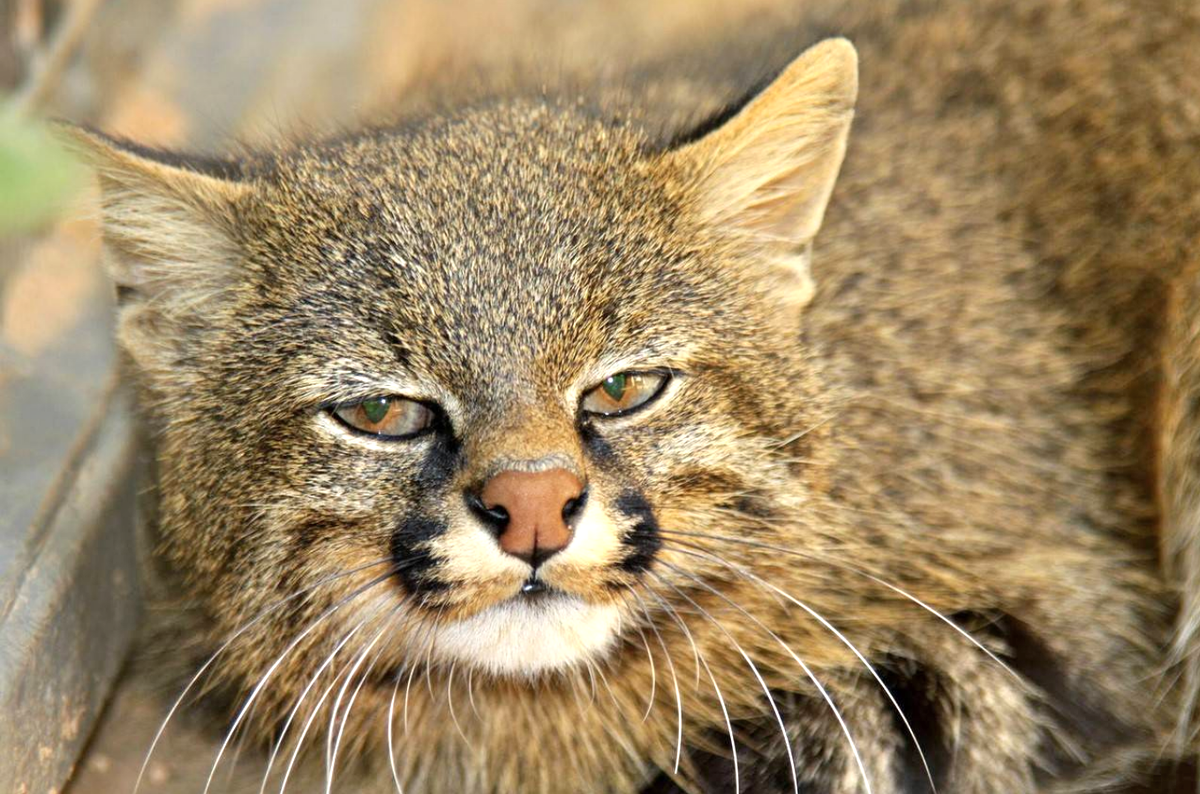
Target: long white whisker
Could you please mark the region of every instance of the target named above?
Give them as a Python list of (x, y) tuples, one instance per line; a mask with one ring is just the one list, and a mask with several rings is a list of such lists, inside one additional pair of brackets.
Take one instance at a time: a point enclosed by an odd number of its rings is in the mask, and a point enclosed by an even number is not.
[[(349, 709), (353, 702), (353, 697), (341, 722), (341, 729), (335, 731), (335, 724), (342, 700), (352, 680), (370, 652), (386, 632), (391, 621), (402, 607), (402, 604), (396, 606), (383, 622), (379, 629), (366, 646), (357, 656), (348, 672), (344, 673), (344, 680), (331, 708), (329, 730), (326, 740), (326, 794), (331, 792), (337, 753), (340, 746), (342, 733), (349, 715)], [(361, 686), (361, 682), (355, 690), (355, 696)], [(375, 655), (371, 665), (379, 656)]]
[(601, 683), (605, 689), (618, 712), (623, 715), (624, 711), (622, 704), (616, 696), (600, 664), (587, 660), (587, 664), (595, 666), (595, 673), (599, 676)]
[[(676, 702), (676, 749), (673, 774), (678, 774), (682, 758), (683, 714), (682, 699), (678, 683), (678, 677), (674, 663), (664, 639), (647, 610), (645, 614), (650, 628), (656, 637), (659, 645), (662, 649), (668, 666), (668, 671), (671, 676), (673, 689)], [(631, 587), (627, 589), (637, 597), (636, 593)]]
[[(331, 766), (335, 762), (341, 743), (341, 739), (346, 727), (350, 712), (354, 705), (361, 690), (381, 656), (386, 646), (381, 646), (374, 655), (366, 670), (356, 686), (344, 711), (338, 734), (338, 739), (334, 745)], [(401, 627), (412, 621), (411, 615), (402, 622)]]
[(410, 670), (405, 689), (405, 693), (403, 707), (403, 724), (406, 738), (409, 734), (408, 709), (412, 684), (417, 668), (417, 664), (410, 665)]
[[(637, 631), (643, 643), (651, 673), (651, 685), (649, 694), (647, 700), (647, 706), (642, 718), (643, 724), (647, 721), (652, 711), (656, 696), (656, 669), (654, 659), (645, 634), (641, 627), (637, 627)], [(646, 619), (650, 620), (648, 614)]]
[[(352, 666), (356, 668), (360, 661), (365, 656), (366, 650), (361, 653), (355, 654), (351, 661), (338, 672), (328, 686), (324, 689), (302, 727), (294, 749), (290, 757), (280, 785), (280, 794), (283, 794), (303, 746), (305, 740), (321, 709), (339, 680), (350, 671)], [(375, 618), (383, 610), (383, 602), (374, 609), (371, 615), (366, 616), (354, 630), (355, 634), (366, 624)], [(349, 639), (348, 636), (334, 651), (327, 661), (331, 663), (334, 656)], [(310, 682), (310, 686), (306, 687), (304, 696), (323, 671), (319, 671)], [(327, 757), (327, 785), (331, 771), (328, 767)], [(383, 628), (375, 636), (376, 641), (382, 633)], [(333, 711), (336, 715), (336, 706)]]
[(310, 678), (287, 717), (281, 730), (278, 739), (273, 745), (260, 786), (259, 794), (264, 794), (268, 783), (270, 774), (279, 752), (283, 746), (295, 718), (311, 690), (324, 672), (334, 661), (338, 653), (367, 622), (368, 618), (365, 618), (355, 626), (339, 641)]
[(860, 772), (867, 794), (872, 794), (872, 786), (856, 743), (843, 716), (826, 689), (807, 664), (795, 653), (793, 649), (772, 630), (734, 601), (699, 578), (669, 563), (663, 562), (665, 566), (690, 579), (729, 604), (753, 622), (776, 641), (794, 660), (817, 689), (834, 715), (846, 738)]
[[(435, 698), (432, 681), (432, 672), (433, 666), (432, 659), (436, 644), (437, 637), (436, 633), (431, 634), (431, 642), (427, 654), (427, 662), (425, 666), (425, 680), (430, 700), (432, 703)], [(445, 612), (447, 606), (443, 606), (434, 617), (433, 626), (437, 626)]]
[[(403, 723), (405, 736), (409, 735), (409, 725), (408, 718), (410, 697), (412, 685), (417, 668), (415, 663), (410, 666), (410, 671), (405, 689), (404, 703), (403, 708)], [(434, 639), (433, 633), (437, 624), (436, 618), (433, 622), (428, 623), (422, 636), (421, 643), (424, 644), (425, 640), (429, 639), (429, 649), (426, 661), (427, 668), (429, 664), (429, 658), (432, 654)], [(430, 690), (432, 693), (432, 686)]]
[[(289, 713), (278, 738), (272, 749), (260, 789), (259, 794), (264, 794), (270, 772), (293, 722), (308, 695), (328, 667), (334, 662), (336, 655), (352, 637), (364, 625), (380, 611), (382, 604), (375, 611), (356, 626), (333, 650), (309, 680)], [(393, 614), (402, 607), (396, 606)]]
[(946, 616), (923, 601), (904, 590), (867, 572), (848, 564), (815, 556), (781, 546), (739, 538), (718, 535), (671, 530), (661, 532), (665, 535), (677, 535), (735, 543), (770, 550), (838, 568), (867, 578), (909, 600), (942, 621), (1018, 681), (1025, 683), (1021, 676), (989, 649), (956, 624)]
[(157, 730), (141, 766), (132, 793), (137, 794), (153, 754), (159, 743), (170, 721), (191, 690), (204, 674), (226, 650), (244, 634), (268, 616), (289, 603), (309, 593), (328, 582), (381, 565), (393, 562), (390, 558), (377, 561), (324, 577), (311, 585), (278, 601), (235, 631), (203, 664), (188, 682), (169, 710), (163, 721)]
[(227, 788), (231, 786), (233, 781), (236, 768), (240, 760), (246, 743), (251, 732), (247, 728), (254, 718), (254, 709), (252, 709), (246, 724), (244, 724), (228, 766), (225, 779), (225, 785)]
[[(340, 671), (323, 691), (303, 724), (294, 749), (291, 753), (280, 784), (279, 793), (283, 794), (287, 785), (304, 744), (306, 738), (321, 709), (344, 672), (350, 667), (348, 665)], [(334, 659), (337, 653), (350, 639), (352, 635), (347, 635), (329, 656), (327, 660), (309, 682), (310, 685), (314, 683)], [(368, 622), (369, 618), (365, 618), (354, 629), (351, 634), (355, 634)], [(311, 686), (307, 686), (302, 697), (307, 695)]]
[(659, 576), (652, 571), (647, 571), (659, 581), (674, 590), (678, 595), (686, 600), (704, 617), (716, 626), (731, 643), (747, 664), (753, 675), (766, 695), (771, 709), (779, 726), (788, 758), (793, 785), (794, 794), (799, 794), (799, 786), (795, 760), (790, 738), (785, 724), (768, 686), (750, 657), (735, 639), (715, 617), (673, 584)]
[[(691, 632), (686, 623), (674, 608), (670, 605), (652, 588), (645, 584), (645, 588), (658, 602), (660, 606), (682, 630), (691, 644), (697, 659), (697, 670), (701, 664), (712, 685), (722, 712), (730, 741), (731, 753), (735, 783), (735, 794), (740, 794), (740, 768), (735, 736), (725, 699), (714, 675), (706, 660), (699, 651)], [(649, 613), (642, 599), (631, 589), (649, 618)]]
[(446, 687), (448, 708), (452, 722), (456, 729), (459, 735), (467, 746), (473, 750), (470, 740), (467, 737), (458, 719), (454, 708), (453, 697), (453, 684), (455, 671), (457, 666), (457, 661), (451, 665), (447, 680), (447, 689)]
[[(901, 720), (918, 754), (933, 794), (937, 794), (936, 784), (932, 772), (917, 736), (901, 706), (874, 667), (851, 641), (847, 638), (825, 618), (809, 606), (778, 587), (742, 567), (721, 559), (701, 550), (700, 555), (725, 565), (743, 576), (772, 590), (810, 615), (847, 647), (859, 660), (882, 689)], [(685, 553), (690, 553), (681, 549)]]
[(228, 746), (234, 732), (244, 719), (249, 710), (257, 699), (274, 673), (292, 651), (327, 618), (347, 603), (392, 576), (395, 571), (389, 571), (383, 575), (359, 587), (327, 609), (306, 628), (302, 633), (292, 640), (282, 653), (277, 657), (253, 689), (246, 702), (240, 710), (219, 749), (203, 789), (203, 794), (209, 794), (212, 782), (221, 759)]
[(477, 720), (481, 720), (482, 718), (476, 704), (474, 694), (473, 683), (474, 667), (468, 667), (468, 699), (473, 713)]
[(403, 788), (400, 781), (396, 764), (394, 739), (395, 705), (403, 670), (401, 667), (397, 672), (389, 705), (386, 730), (389, 766), (397, 794), (403, 794)]

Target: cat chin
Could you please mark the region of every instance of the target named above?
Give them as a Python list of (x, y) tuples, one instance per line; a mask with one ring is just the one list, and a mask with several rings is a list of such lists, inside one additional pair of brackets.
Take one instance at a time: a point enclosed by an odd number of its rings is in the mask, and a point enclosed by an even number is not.
[(488, 608), (469, 617), (439, 628), (432, 643), (433, 655), (448, 663), (464, 664), (497, 676), (529, 678), (565, 670), (589, 660), (605, 656), (615, 644), (621, 619), (618, 607), (610, 604), (592, 604), (572, 595), (556, 593), (538, 598), (517, 597)]

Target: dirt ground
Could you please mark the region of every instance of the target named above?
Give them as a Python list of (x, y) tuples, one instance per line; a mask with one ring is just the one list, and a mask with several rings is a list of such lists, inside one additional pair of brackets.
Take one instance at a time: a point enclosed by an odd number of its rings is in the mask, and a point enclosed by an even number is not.
[[(133, 791), (143, 763), (172, 698), (157, 696), (140, 688), (135, 681), (125, 680), (113, 696), (65, 794), (116, 794)], [(147, 766), (139, 791), (149, 794), (170, 794), (198, 791), (197, 782), (204, 780), (220, 743), (181, 714), (181, 719), (172, 721)], [(251, 782), (252, 770), (247, 764), (232, 779), (224, 773), (214, 781), (214, 791), (225, 792)]]

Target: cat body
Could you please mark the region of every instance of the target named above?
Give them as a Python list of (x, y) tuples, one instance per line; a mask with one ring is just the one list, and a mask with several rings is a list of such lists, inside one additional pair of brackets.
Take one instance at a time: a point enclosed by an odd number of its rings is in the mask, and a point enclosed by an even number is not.
[[(1200, 240), (1195, 96), (1200, 96), (1200, 20), (1176, 3), (1089, 2), (814, 4), (645, 62), (610, 81), (563, 69), (554, 87), (507, 78), (387, 126), (229, 161), (184, 160), (84, 132), (100, 163), (110, 267), (124, 297), (119, 325), (156, 443), (160, 588), (188, 607), (190, 639), (229, 730), (257, 738), (273, 781), (351, 791), (473, 792), (800, 791), (987, 792), (1121, 790), (1147, 772), (1178, 717), (1178, 698), (1164, 678), (1174, 601), (1157, 549), (1188, 489), (1162, 477), (1190, 450), (1186, 357), (1165, 386), (1160, 360), (1191, 343), (1186, 278)], [(567, 538), (546, 553), (547, 525), (531, 518), (532, 552), (514, 551), (525, 490), (503, 509), (486, 495), (502, 476), (540, 477), (550, 471), (573, 482), (561, 511)], [(1189, 550), (1187, 526), (1167, 539)], [(768, 73), (770, 86), (737, 100)]]

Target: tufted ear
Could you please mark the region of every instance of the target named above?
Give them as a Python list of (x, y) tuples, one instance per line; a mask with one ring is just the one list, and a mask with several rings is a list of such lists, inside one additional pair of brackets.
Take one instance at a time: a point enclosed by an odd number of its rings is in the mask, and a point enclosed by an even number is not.
[(698, 209), (704, 220), (764, 246), (769, 257), (786, 268), (808, 288), (809, 244), (819, 229), (845, 153), (858, 87), (856, 50), (845, 38), (825, 40), (801, 54), (761, 93), (718, 129), (670, 154), (694, 186)]
[(72, 125), (62, 125), (62, 132), (97, 170), (101, 189), (101, 208), (106, 268), (116, 284), (121, 305), (120, 338), (139, 365), (151, 369), (170, 365), (161, 357), (168, 354), (184, 327), (203, 327), (221, 296), (234, 285), (241, 257), (235, 234), (239, 208), (244, 206), (252, 190), (238, 162), (190, 158), (150, 149)]

